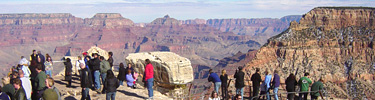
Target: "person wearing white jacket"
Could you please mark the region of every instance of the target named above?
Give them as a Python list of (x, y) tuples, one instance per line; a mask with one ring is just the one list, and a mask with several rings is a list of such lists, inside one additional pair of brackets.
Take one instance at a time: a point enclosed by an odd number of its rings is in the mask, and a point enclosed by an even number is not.
[(25, 91), (26, 98), (27, 100), (31, 100), (31, 93), (32, 89), (31, 82), (29, 78), (24, 77), (24, 73), (23, 70), (19, 70), (19, 76), (22, 83), (22, 86)]
[(30, 76), (31, 72), (29, 68), (27, 67), (31, 64), (30, 63), (26, 58), (23, 57), (25, 56), (21, 56), (21, 59), (19, 63), (21, 66), (21, 70), (23, 71), (24, 75), (24, 77), (30, 79)]
[(82, 65), (86, 66), (85, 63), (85, 62), (80, 55), (79, 57), (78, 55), (78, 60), (77, 60), (75, 65), (76, 67), (75, 75), (76, 73), (76, 76), (79, 72), (79, 76), (81, 71), (79, 70), (81, 70), (80, 65), (80, 64), (84, 64)]

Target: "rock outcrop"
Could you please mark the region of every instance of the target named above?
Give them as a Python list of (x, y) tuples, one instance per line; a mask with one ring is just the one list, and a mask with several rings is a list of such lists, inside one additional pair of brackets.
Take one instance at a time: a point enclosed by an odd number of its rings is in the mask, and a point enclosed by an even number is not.
[(193, 81), (194, 79), (193, 73), (193, 69), (192, 67), (189, 59), (182, 57), (172, 52), (145, 52), (143, 53), (138, 53), (128, 54), (130, 55), (125, 58), (126, 62), (131, 64), (134, 65), (134, 69), (140, 73), (140, 74), (144, 74), (145, 60), (148, 59), (150, 60), (154, 68), (154, 79), (157, 84), (157, 85), (161, 86), (165, 88), (174, 88), (176, 84), (177, 85), (183, 85)]
[(172, 18), (171, 19), (169, 15), (166, 15), (162, 18), (158, 18), (151, 22), (151, 25), (181, 25), (181, 23), (176, 19)]
[(131, 19), (124, 18), (120, 15), (122, 14), (116, 13), (99, 13), (93, 16), (95, 17), (92, 18), (86, 18), (85, 20), (85, 24), (87, 24), (91, 26), (104, 26), (110, 28), (117, 27), (128, 26), (132, 26), (134, 25), (133, 21), (129, 20)]
[(295, 22), (292, 22), (290, 28), (280, 34), (269, 39), (267, 43), (258, 51), (255, 58), (247, 64), (247, 69), (251, 69), (251, 71), (255, 71), (254, 68), (259, 67), (263, 70), (280, 70), (282, 82), (291, 73), (296, 74), (297, 78), (302, 77), (304, 72), (310, 72), (312, 81), (317, 81), (319, 78), (323, 78), (328, 81), (325, 86), (329, 96), (349, 99), (366, 97), (374, 99), (372, 95), (375, 95), (374, 76), (375, 70), (373, 66), (375, 61), (374, 37), (375, 33), (374, 21), (375, 15), (375, 8), (361, 7), (318, 7), (305, 14), (299, 23)]

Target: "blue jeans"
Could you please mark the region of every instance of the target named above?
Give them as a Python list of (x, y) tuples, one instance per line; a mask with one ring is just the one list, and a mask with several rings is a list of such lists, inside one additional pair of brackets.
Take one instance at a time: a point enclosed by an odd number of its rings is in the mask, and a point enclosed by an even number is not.
[(97, 71), (94, 71), (94, 86), (96, 89), (100, 89), (101, 85), (100, 87), (100, 73), (97, 69)]
[(270, 93), (269, 91), (271, 90), (267, 90), (266, 93), (267, 100), (271, 100)]
[(275, 87), (273, 91), (274, 93), (275, 100), (278, 100), (278, 94), (277, 96), (278, 90), (279, 87)]
[(46, 75), (50, 75), (48, 76), (52, 77), (52, 71), (51, 70), (47, 70), (45, 71)]
[(123, 81), (119, 80), (119, 83), (122, 87), (123, 85)]
[(215, 88), (214, 88), (217, 94), (219, 95), (219, 89), (221, 86), (221, 82), (215, 82), (214, 84)]
[(148, 94), (151, 99), (153, 96), (153, 87), (152, 89), (153, 85), (154, 78), (151, 78), (147, 80), (147, 84)]
[(116, 92), (108, 92), (110, 93), (106, 93), (106, 100), (115, 100)]
[(105, 73), (101, 73), (100, 75), (102, 79), (102, 83), (104, 87), (106, 76), (108, 74)]
[(90, 88), (89, 90), (89, 88), (85, 88), (83, 89), (82, 90), (82, 95), (81, 100), (91, 100), (89, 93)]
[(240, 88), (236, 88), (236, 94), (240, 94), (238, 93), (241, 92), (241, 95), (242, 99), (240, 100), (243, 100), (244, 88), (244, 87)]

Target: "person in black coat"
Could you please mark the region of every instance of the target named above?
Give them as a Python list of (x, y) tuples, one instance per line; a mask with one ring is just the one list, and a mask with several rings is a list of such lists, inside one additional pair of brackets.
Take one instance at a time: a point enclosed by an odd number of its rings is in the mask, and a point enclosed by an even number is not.
[(116, 91), (119, 86), (119, 82), (116, 78), (111, 70), (108, 70), (107, 72), (107, 76), (105, 81), (104, 84), (104, 88), (102, 89), (105, 89), (106, 93), (106, 100), (115, 100), (116, 92)]
[(255, 100), (259, 99), (255, 96), (258, 96), (259, 93), (260, 83), (262, 81), (261, 77), (259, 73), (260, 69), (258, 68), (256, 68), (256, 73), (254, 73), (251, 77), (251, 79), (253, 87), (253, 97), (255, 97), (257, 98), (254, 98)]
[[(297, 88), (295, 88), (298, 84), (298, 82), (297, 82), (295, 77), (294, 74), (290, 74), (287, 78), (285, 82), (286, 86), (286, 88), (287, 92), (295, 92), (295, 89)], [(287, 93), (289, 94), (287, 96), (288, 100), (294, 100), (295, 96), (295, 93), (289, 93), (291, 94)]]
[(81, 100), (91, 100), (89, 93), (89, 91), (92, 86), (92, 78), (91, 71), (89, 71), (89, 70), (84, 64), (80, 64), (81, 70), (81, 78), (80, 76), (81, 81), (80, 84), (81, 82), (82, 91), (82, 95)]
[[(244, 85), (245, 87), (244, 82), (244, 76), (245, 74), (242, 69), (243, 69), (242, 67), (238, 67), (238, 71), (237, 69), (236, 72), (234, 76), (235, 79), (236, 77), (235, 84), (236, 90), (236, 94), (240, 94), (241, 92), (241, 97), (243, 97), (244, 90), (243, 92), (244, 88)], [(241, 99), (243, 100), (243, 98)]]
[(91, 71), (93, 75), (94, 86), (97, 92), (98, 91), (99, 91), (101, 87), (100, 76), (100, 71), (99, 73), (100, 67), (100, 63), (101, 61), (99, 59), (99, 55), (97, 53), (93, 53), (92, 56), (95, 58), (90, 60), (89, 59), (90, 66), (89, 66)]
[(226, 69), (225, 71), (223, 68), (222, 73), (220, 76), (220, 79), (222, 83), (221, 82), (222, 94), (222, 98), (225, 99), (226, 99), (228, 94), (228, 90), (227, 83), (228, 77), (226, 73)]
[(67, 87), (71, 87), (72, 77), (72, 65), (71, 60), (72, 59), (68, 58), (67, 58), (65, 63), (64, 61), (65, 69), (65, 80), (68, 81)]
[(119, 73), (117, 77), (120, 83), (118, 84), (123, 85), (123, 81), (127, 78), (125, 77), (126, 75), (126, 71), (124, 67), (124, 64), (122, 63), (120, 63), (119, 68)]

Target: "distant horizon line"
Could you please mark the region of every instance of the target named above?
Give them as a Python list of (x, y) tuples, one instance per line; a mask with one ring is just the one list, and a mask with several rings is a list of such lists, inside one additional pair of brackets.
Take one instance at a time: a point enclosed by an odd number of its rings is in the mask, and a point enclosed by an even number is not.
[[(96, 13), (91, 17), (84, 17), (86, 18), (75, 16), (71, 13), (0, 13), (0, 16), (5, 15), (17, 15), (34, 14), (42, 14), (40, 15), (44, 14), (48, 15), (49, 14), (67, 14), (77, 18), (86, 19), (93, 18), (96, 16), (94, 15), (101, 14), (119, 14), (121, 17), (122, 18), (128, 19), (132, 21), (136, 24), (137, 23), (150, 23), (153, 21), (149, 22), (134, 22), (132, 19), (124, 17), (121, 13)], [(177, 19), (173, 17), (169, 17), (171, 18), (173, 18), (179, 21), (188, 20), (193, 20), (200, 19), (204, 20), (217, 19), (280, 19), (287, 16), (303, 16), (301, 15), (286, 15), (284, 16), (283, 16), (279, 18), (268, 17), (264, 17), (260, 18), (261, 17), (253, 18), (207, 18), (209, 19), (200, 18), (184, 19)], [(6, 18), (10, 18), (8, 17), (0, 17), (0, 19)], [(158, 17), (154, 19), (156, 19), (165, 17), (163, 16), (164, 17)], [(164, 16), (168, 15), (169, 16), (169, 14), (167, 14)], [(18, 16), (17, 18), (19, 18)]]

